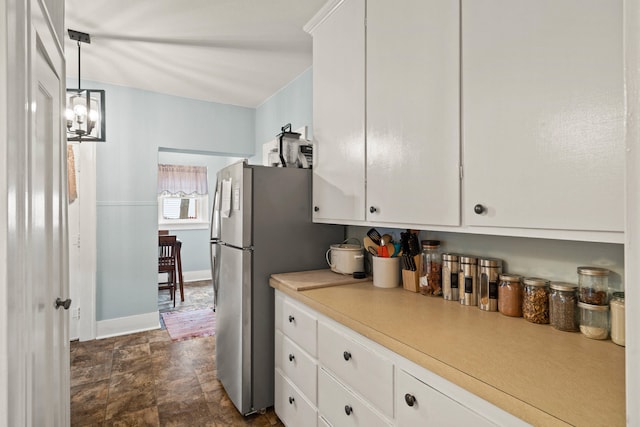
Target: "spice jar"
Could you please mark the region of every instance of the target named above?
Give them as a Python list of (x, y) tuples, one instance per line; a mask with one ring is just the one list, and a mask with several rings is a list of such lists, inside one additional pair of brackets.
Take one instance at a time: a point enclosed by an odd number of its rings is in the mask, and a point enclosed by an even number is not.
[(459, 294), (458, 282), (459, 274), (459, 258), (457, 254), (446, 253), (442, 255), (442, 284), (443, 296), (445, 300), (450, 300), (457, 301), (460, 299)]
[(614, 292), (610, 302), (610, 308), (611, 338), (614, 343), (625, 347), (625, 299), (624, 292)]
[(524, 319), (537, 324), (549, 324), (549, 286), (548, 281), (538, 278), (525, 278), (523, 281), (524, 285), (523, 302), (522, 310)]
[(593, 339), (605, 339), (608, 337), (609, 319), (609, 305), (597, 305), (578, 302), (578, 306), (580, 311), (580, 331), (587, 337)]
[(608, 282), (609, 270), (607, 269), (595, 267), (586, 267), (578, 267), (577, 271), (579, 276), (579, 301), (584, 303), (596, 305), (607, 305), (608, 301), (607, 293), (608, 291)]
[(551, 282), (550, 286), (549, 309), (549, 317), (551, 326), (560, 331), (569, 331), (574, 332), (579, 330), (578, 325), (579, 318), (577, 306), (577, 285), (568, 283), (558, 282)]
[(468, 256), (460, 256), (459, 261), (460, 266), (459, 283), (463, 288), (460, 294), (460, 301), (462, 305), (473, 306), (477, 305), (477, 258)]
[(522, 317), (522, 297), (523, 291), (520, 276), (509, 274), (500, 274), (500, 283), (498, 291), (498, 309), (502, 314), (514, 317)]
[(440, 244), (440, 240), (421, 240), (422, 250), (422, 266), (420, 276), (420, 292), (425, 295), (442, 296), (441, 269), (442, 265), (441, 260), (441, 255), (439, 250)]
[(484, 258), (479, 260), (479, 278), (478, 276), (479, 286), (478, 305), (480, 309), (487, 311), (498, 311), (498, 289), (499, 277), (502, 272), (502, 260), (489, 258)]

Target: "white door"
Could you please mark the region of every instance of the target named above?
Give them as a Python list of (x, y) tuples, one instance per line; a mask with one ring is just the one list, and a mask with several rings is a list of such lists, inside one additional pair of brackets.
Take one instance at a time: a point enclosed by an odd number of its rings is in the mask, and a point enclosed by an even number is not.
[(56, 299), (65, 300), (68, 295), (68, 254), (66, 176), (66, 143), (62, 129), (64, 76), (64, 61), (45, 26), (34, 25), (32, 51), (32, 86), (34, 113), (34, 131), (28, 145), (28, 178), (30, 182), (26, 194), (28, 209), (29, 268), (27, 272), (27, 284), (31, 289), (31, 304), (28, 322), (31, 328), (31, 355), (27, 369), (30, 386), (27, 395), (30, 402), (33, 425), (44, 426), (66, 425), (69, 421), (69, 361), (68, 312), (56, 303)]

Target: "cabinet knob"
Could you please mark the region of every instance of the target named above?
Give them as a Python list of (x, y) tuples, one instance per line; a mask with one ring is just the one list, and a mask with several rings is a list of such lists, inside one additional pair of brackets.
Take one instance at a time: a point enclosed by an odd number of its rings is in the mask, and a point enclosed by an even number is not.
[(289, 354), (288, 359), (289, 357), (289, 361), (293, 361), (295, 358), (296, 357), (292, 354)]
[(416, 402), (416, 397), (408, 393), (406, 394), (405, 395), (405, 401), (408, 406), (413, 407)]
[(314, 206), (314, 211), (317, 212), (321, 209), (317, 206)]
[(345, 407), (344, 407), (346, 415), (348, 416), (353, 412), (353, 408), (349, 405), (345, 405)]
[(296, 401), (295, 400), (294, 398), (290, 396), (288, 399), (290, 404), (292, 404)]
[(371, 206), (369, 210), (371, 214), (372, 213), (375, 213), (377, 210), (377, 208), (373, 206)]
[(343, 357), (345, 361), (349, 361), (351, 358), (351, 353), (347, 351), (344, 351), (343, 353)]
[(486, 208), (481, 204), (476, 204), (474, 207), (474, 212), (479, 215), (484, 213), (485, 211), (486, 213)]
[(288, 317), (288, 321), (291, 323), (293, 323), (295, 319), (294, 316), (290, 315)]

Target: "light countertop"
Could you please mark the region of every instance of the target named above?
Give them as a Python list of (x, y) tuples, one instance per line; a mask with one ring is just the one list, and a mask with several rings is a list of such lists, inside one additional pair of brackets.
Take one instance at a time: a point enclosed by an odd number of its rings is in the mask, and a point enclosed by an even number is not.
[[(625, 349), (609, 341), (590, 340), (579, 333), (561, 332), (548, 325), (533, 324), (521, 318), (511, 318), (496, 312), (487, 312), (455, 302), (406, 291), (401, 287), (389, 289), (374, 287), (370, 281), (342, 285), (301, 290), (299, 273), (295, 273), (295, 287), (288, 283), (287, 274), (272, 275), (271, 286), (406, 358), (522, 419), (534, 425), (625, 426)], [(318, 275), (310, 274), (306, 280), (326, 279), (327, 273), (318, 271)]]

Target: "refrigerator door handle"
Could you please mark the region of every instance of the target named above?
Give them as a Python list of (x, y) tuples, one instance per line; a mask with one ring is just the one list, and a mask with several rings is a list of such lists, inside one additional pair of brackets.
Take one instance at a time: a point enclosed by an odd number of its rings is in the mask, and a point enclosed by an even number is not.
[(210, 246), (210, 257), (212, 272), (213, 285), (214, 291), (213, 306), (213, 310), (215, 313), (218, 299), (218, 294), (220, 275), (220, 267), (219, 263), (220, 257), (220, 242), (212, 242)]

